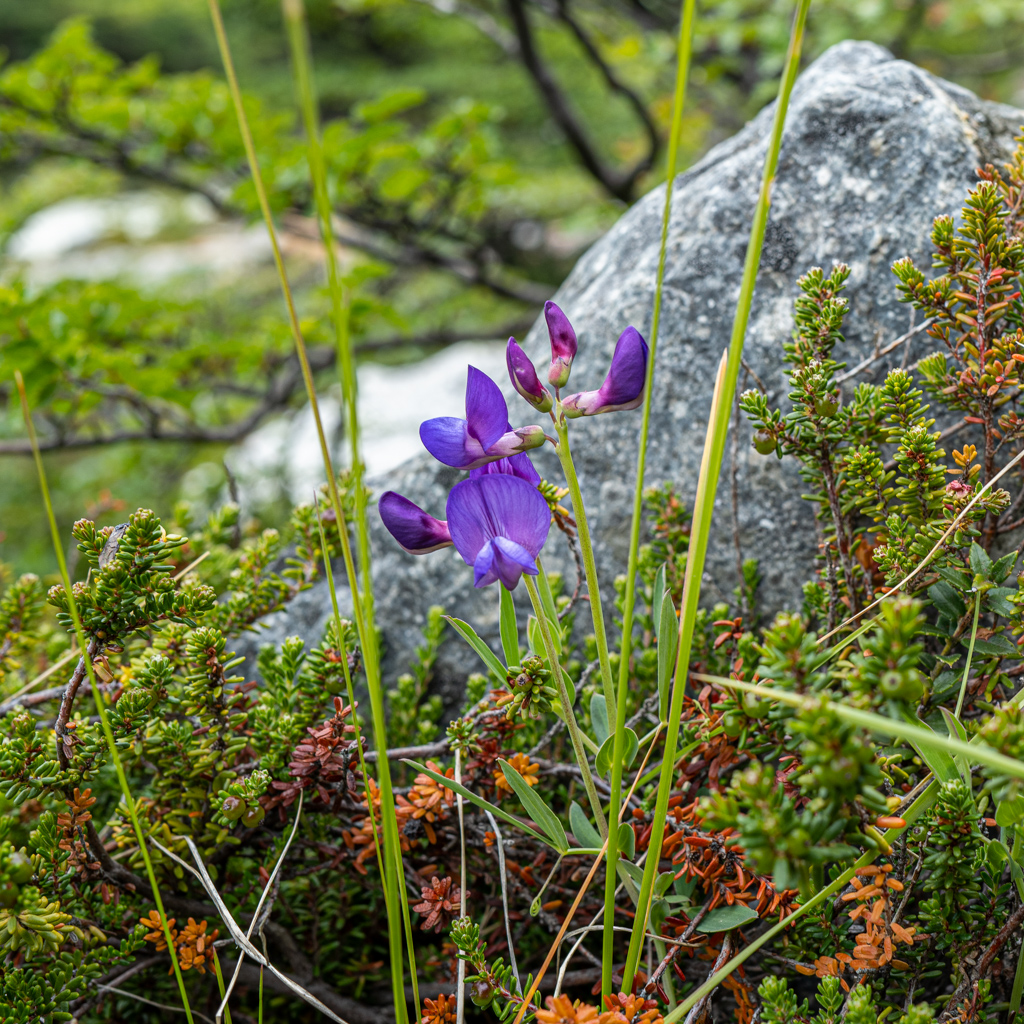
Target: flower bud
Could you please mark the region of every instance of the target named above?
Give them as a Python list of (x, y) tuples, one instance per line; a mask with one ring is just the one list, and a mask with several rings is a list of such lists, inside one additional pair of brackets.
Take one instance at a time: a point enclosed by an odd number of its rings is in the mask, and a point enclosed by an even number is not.
[(514, 338), (510, 338), (507, 345), (506, 358), (510, 379), (517, 392), (539, 412), (548, 412), (553, 407), (553, 397), (539, 380), (535, 367)]
[(550, 338), (552, 358), (548, 374), (548, 380), (555, 387), (564, 387), (568, 381), (572, 363), (577, 351), (577, 341), (575, 333), (568, 319), (560, 308), (554, 302), (546, 301), (544, 308), (544, 314)]
[(754, 433), (753, 440), (753, 446), (761, 455), (769, 455), (776, 451), (777, 443), (775, 438), (770, 431), (760, 429)]

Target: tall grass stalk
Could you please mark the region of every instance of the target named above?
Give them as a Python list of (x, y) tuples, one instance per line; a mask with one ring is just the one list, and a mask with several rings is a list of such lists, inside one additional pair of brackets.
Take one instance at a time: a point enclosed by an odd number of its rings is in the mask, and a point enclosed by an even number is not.
[[(404, 875), (389, 765), (386, 756), (387, 742), (376, 633), (366, 619), (348, 534), (348, 526), (338, 491), (337, 481), (323, 424), (309, 361), (267, 196), (233, 63), (218, 0), (208, 0), (215, 33), (257, 197), (269, 236), (301, 370), (319, 441), (331, 504), (334, 511), (353, 603), (353, 613), (362, 652), (370, 699), (375, 745), (379, 753), (378, 770), (384, 842), (384, 886), (389, 908), (401, 907)], [(388, 915), (388, 927), (392, 982), (397, 1024), (407, 1024), (408, 1016), (404, 986), (404, 967), (400, 915), (391, 910)]]
[[(954, 736), (945, 736), (923, 725), (918, 726), (906, 721), (847, 706), (840, 701), (831, 701), (829, 706), (839, 718), (865, 729), (927, 748), (938, 748), (953, 756), (963, 756), (973, 763), (981, 764), (1000, 773), (1024, 780), (1024, 761), (1010, 757), (981, 742), (977, 736), (969, 742)], [(756, 694), (762, 697), (797, 708), (811, 710), (819, 706), (821, 700), (758, 684), (702, 673), (693, 673), (692, 678), (719, 686)]]
[[(681, 11), (677, 48), (677, 68), (667, 164), (667, 176), (647, 366), (625, 590), (623, 600), (623, 620), (617, 692), (613, 720), (613, 750), (610, 787), (609, 818), (609, 837), (605, 884), (605, 921), (613, 922), (618, 860), (618, 836), (613, 824), (618, 817), (621, 795), (627, 700), (643, 491), (654, 378), (673, 187), (677, 170), (679, 139), (692, 47), (693, 23), (696, 0), (684, 0)], [(614, 959), (614, 931), (608, 926), (603, 932), (602, 995), (611, 994)], [(654, 609), (654, 616), (660, 615), (660, 609)], [(609, 717), (614, 712), (609, 704)]]
[(367, 520), (367, 497), (363, 487), (364, 467), (361, 456), (357, 396), (358, 390), (350, 328), (350, 295), (339, 270), (325, 160), (319, 123), (318, 104), (312, 72), (309, 38), (303, 0), (281, 0), (296, 78), (297, 89), (307, 141), (307, 153), (319, 226), (325, 250), (328, 284), (335, 324), (337, 359), (351, 458), (351, 468), (357, 537), (359, 542), (359, 569), (362, 579), (364, 614), (371, 629), (374, 621), (374, 607), (371, 572), (371, 558)]
[(169, 924), (148, 850), (147, 841), (138, 816), (135, 802), (130, 789), (89, 652), (85, 633), (77, 607), (64, 553), (64, 549), (56, 521), (46, 475), (21, 373), (15, 370), (15, 379), (36, 467), (54, 549), (75, 633), (90, 685), (97, 713), (121, 790), (124, 804), (137, 840), (156, 907), (187, 1020), (192, 1024), (193, 1017)]
[(623, 990), (630, 992), (643, 944), (658, 865), (674, 772), (682, 703), (717, 487), (723, 458), (748, 321), (769, 212), (771, 188), (777, 168), (787, 110), (799, 66), (805, 26), (810, 0), (798, 0), (764, 165), (759, 197), (756, 205), (729, 349), (723, 372), (719, 374), (698, 485), (686, 567), (677, 656), (666, 736), (666, 744), (652, 827), (650, 850), (642, 881), (640, 895), (624, 971)]

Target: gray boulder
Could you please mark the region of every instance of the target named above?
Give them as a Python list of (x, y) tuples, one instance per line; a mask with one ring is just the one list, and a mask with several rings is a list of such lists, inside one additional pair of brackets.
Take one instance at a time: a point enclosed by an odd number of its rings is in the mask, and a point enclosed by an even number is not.
[[(905, 254), (928, 266), (930, 222), (940, 213), (957, 213), (980, 165), (1007, 159), (1024, 112), (985, 101), (868, 43), (846, 42), (829, 49), (801, 75), (794, 90), (773, 195), (769, 224), (745, 347), (745, 360), (777, 400), (785, 398), (781, 344), (790, 336), (797, 278), (813, 265), (850, 264), (845, 357), (851, 365), (907, 330), (910, 308), (897, 302), (890, 265)], [(688, 506), (693, 500), (716, 365), (728, 341), (773, 112), (770, 106), (733, 137), (675, 180), (646, 484), (672, 480)], [(555, 297), (575, 326), (581, 346), (569, 386), (573, 390), (599, 386), (618, 335), (628, 323), (649, 334), (664, 196), (663, 185), (635, 205), (584, 255)], [(793, 465), (758, 455), (751, 447), (749, 426), (740, 428), (738, 459), (738, 537), (744, 555), (760, 558), (764, 610), (799, 606), (802, 584), (813, 572), (817, 541), (815, 524)], [(374, 574), (388, 681), (407, 668), (431, 603), (474, 623), (482, 634), (496, 638), (496, 588), (474, 591), (471, 572), (451, 549), (415, 559), (399, 549), (374, 516)], [(606, 596), (626, 563), (639, 417), (634, 411), (573, 422), (575, 459), (596, 542), (599, 570)], [(708, 602), (730, 596), (737, 581), (727, 454), (703, 590)], [(447, 492), (460, 476), (424, 455), (372, 483), (374, 493), (395, 489), (441, 516)], [(326, 591), (320, 586), (268, 621), (263, 640), (275, 641), (292, 632), (316, 639), (330, 611)], [(474, 655), (453, 635), (442, 647), (433, 684), (450, 709), (457, 704), (465, 674), (479, 669)], [(575, 571), (555, 530), (544, 558), (573, 581)], [(527, 353), (543, 364), (548, 342), (542, 319), (523, 342)], [(535, 459), (543, 475), (560, 482), (558, 462), (549, 451)], [(509, 401), (513, 423), (535, 421), (531, 410), (518, 398)], [(883, 360), (874, 365), (876, 380), (892, 365)]]

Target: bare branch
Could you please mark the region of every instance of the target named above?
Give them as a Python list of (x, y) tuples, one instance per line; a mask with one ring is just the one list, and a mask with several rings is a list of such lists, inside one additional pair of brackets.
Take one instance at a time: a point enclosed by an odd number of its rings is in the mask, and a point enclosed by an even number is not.
[(644, 169), (638, 167), (624, 174), (613, 171), (604, 164), (571, 106), (568, 98), (539, 54), (524, 0), (505, 0), (519, 44), (522, 64), (532, 77), (552, 116), (559, 125), (587, 171), (614, 197), (628, 203), (634, 199), (637, 179)]

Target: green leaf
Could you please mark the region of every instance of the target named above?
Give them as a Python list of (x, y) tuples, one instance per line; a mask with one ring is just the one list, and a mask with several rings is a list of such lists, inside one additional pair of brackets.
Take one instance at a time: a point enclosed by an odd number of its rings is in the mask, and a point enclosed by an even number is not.
[(576, 801), (571, 801), (569, 809), (569, 821), (572, 832), (576, 840), (584, 847), (599, 848), (604, 844), (597, 829), (590, 822), (582, 808)]
[[(976, 653), (987, 656), (1006, 657), (1017, 657), (1021, 654), (1019, 648), (1008, 638), (1001, 634), (995, 634), (987, 639), (975, 639), (974, 648)], [(964, 647), (969, 646), (970, 636), (965, 636), (959, 640)]]
[(499, 617), (500, 635), (506, 664), (510, 666), (521, 664), (521, 654), (519, 644), (516, 613), (511, 593), (503, 586), (498, 586), (500, 598)]
[(617, 865), (618, 871), (625, 874), (630, 878), (638, 885), (642, 884), (643, 874), (643, 870), (635, 864), (623, 858), (619, 858)]
[(939, 581), (927, 589), (929, 596), (941, 614), (956, 621), (966, 613), (966, 605), (960, 596), (947, 581)]
[(670, 593), (664, 593), (659, 619), (660, 627), (657, 651), (658, 665), (659, 719), (664, 722), (668, 716), (670, 689), (675, 665), (678, 642), (678, 621)]
[(509, 784), (517, 794), (530, 818), (538, 824), (561, 853), (567, 852), (569, 848), (564, 830), (557, 817), (512, 765), (499, 757), (499, 766)]
[(618, 829), (618, 846), (620, 858), (632, 861), (635, 854), (635, 832), (628, 822), (620, 822)]
[(1001, 587), (995, 587), (984, 594), (984, 600), (988, 608), (1001, 616), (1013, 616), (1017, 608), (1008, 599), (1016, 593), (1015, 588)]
[(562, 852), (542, 834), (512, 815), (481, 797), (464, 786), (413, 760), (403, 758), (402, 761), (417, 771), (428, 776), (454, 792), (461, 795), (483, 809), (490, 811), (494, 816), (516, 827), (542, 842)]
[(561, 652), (561, 627), (558, 617), (553, 595), (547, 573), (542, 571), (537, 574), (538, 589), (541, 597), (541, 604), (545, 612), (557, 651)]
[(469, 624), (452, 616), (446, 615), (444, 617), (467, 643), (473, 648), (498, 682), (503, 685), (507, 682), (507, 674), (506, 669), (486, 644)]
[(675, 879), (675, 873), (671, 871), (660, 873), (654, 883), (653, 890), (655, 895), (659, 898), (665, 896)]
[(932, 704), (943, 702), (959, 690), (961, 679), (959, 674), (950, 670), (943, 670), (933, 682), (933, 689), (930, 700)]
[(995, 582), (1000, 583), (1005, 580), (1012, 570), (1017, 560), (1019, 551), (1012, 551), (995, 562), (992, 568), (991, 574), (989, 578)]
[[(611, 767), (613, 754), (614, 736), (608, 736), (601, 746), (596, 758), (596, 768), (598, 775), (604, 776)], [(630, 767), (639, 748), (639, 741), (633, 729), (626, 728), (625, 733), (624, 758), (623, 762), (624, 768)]]
[(590, 713), (591, 721), (597, 742), (602, 745), (608, 738), (610, 733), (605, 696), (599, 693), (594, 693), (591, 698), (590, 705)]
[(711, 934), (731, 930), (759, 919), (757, 913), (742, 904), (737, 903), (730, 906), (718, 907), (708, 912), (697, 925), (696, 930), (705, 934)]
[[(961, 723), (949, 709), (941, 706), (940, 711), (945, 722), (949, 736), (967, 743), (967, 736), (966, 731)], [(970, 765), (964, 755), (959, 754), (954, 756), (953, 760), (960, 775), (966, 782), (970, 783)]]
[(949, 709), (942, 707), (940, 710), (945, 721), (950, 736), (959, 739), (965, 743), (968, 739), (965, 728)]
[(1003, 828), (1019, 825), (1024, 819), (1024, 795), (1018, 795), (997, 803), (995, 818), (996, 824)]
[(661, 639), (661, 620), (660, 611), (662, 607), (663, 599), (665, 591), (665, 566), (661, 565), (657, 571), (652, 591), (652, 617), (656, 638), (660, 644)]
[(972, 541), (969, 557), (971, 567), (975, 574), (982, 575), (985, 579), (992, 580), (993, 562), (985, 550), (976, 541)]
[(937, 569), (938, 575), (952, 585), (955, 590), (962, 593), (971, 589), (972, 579), (968, 573), (948, 567), (942, 567)]

